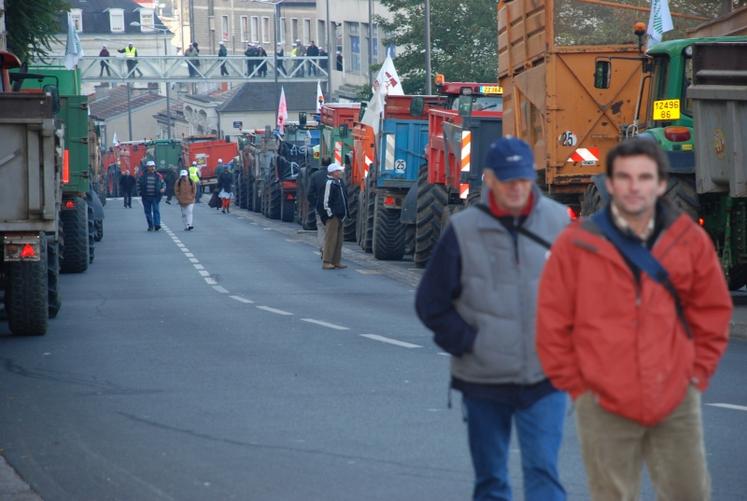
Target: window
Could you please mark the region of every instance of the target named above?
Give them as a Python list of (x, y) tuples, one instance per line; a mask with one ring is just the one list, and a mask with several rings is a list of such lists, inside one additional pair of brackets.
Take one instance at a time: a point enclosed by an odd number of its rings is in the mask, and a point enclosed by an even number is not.
[(141, 32), (150, 32), (154, 31), (154, 26), (155, 22), (154, 17), (154, 11), (151, 9), (140, 9), (140, 28)]
[(349, 68), (351, 72), (360, 73), (361, 67), (360, 38), (359, 25), (358, 23), (348, 23), (348, 29), (350, 45), (350, 63)]
[(285, 40), (286, 26), (286, 19), (283, 17), (281, 17), (279, 23), (279, 32), (278, 41), (284, 44), (285, 44), (286, 38)]
[(71, 12), (71, 18), (77, 32), (82, 32), (83, 30), (82, 9), (71, 9), (70, 14)]
[(259, 18), (256, 16), (252, 16), (251, 19), (251, 41), (254, 42), (259, 42)]
[(372, 39), (372, 60), (369, 64), (373, 64), (373, 62), (378, 62), (379, 56), (379, 43), (378, 24), (372, 24), (373, 28)]
[(311, 32), (311, 23), (310, 19), (304, 19), (303, 22), (303, 44), (305, 45), (309, 45)]
[(324, 49), (328, 48), (326, 28), (324, 21), (318, 21), (317, 28), (317, 41), (318, 41), (317, 45), (326, 47)]
[(249, 20), (248, 16), (240, 16), (240, 32), (241, 42), (245, 42), (249, 41)]
[(109, 10), (110, 31), (114, 33), (120, 33), (125, 31), (124, 22), (124, 13), (123, 9), (114, 8)]
[(226, 41), (228, 41), (230, 33), (229, 32), (229, 17), (225, 15), (221, 17), (221, 36), (222, 36), (221, 40)]
[(270, 41), (270, 21), (269, 17), (263, 17), (262, 20), (262, 42), (265, 43), (269, 43)]
[(296, 40), (299, 40), (299, 32), (298, 19), (292, 17), (291, 22), (291, 33), (292, 41), (294, 44)]

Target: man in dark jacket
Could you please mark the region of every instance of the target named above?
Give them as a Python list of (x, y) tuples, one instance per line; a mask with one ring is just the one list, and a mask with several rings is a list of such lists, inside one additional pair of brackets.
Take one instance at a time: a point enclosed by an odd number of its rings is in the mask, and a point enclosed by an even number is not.
[(230, 213), (230, 204), (232, 196), (232, 188), (234, 177), (233, 173), (230, 168), (225, 167), (218, 178), (218, 187), (219, 197), (221, 201), (221, 208), (223, 213)]
[(139, 177), (138, 186), (141, 196), (149, 231), (159, 231), (161, 227), (160, 224), (160, 212), (159, 205), (161, 197), (165, 189), (163, 179), (155, 170), (155, 162), (151, 160), (146, 163), (146, 172)]
[(130, 174), (129, 170), (124, 170), (126, 171), (122, 172), (119, 181), (119, 185), (124, 201), (124, 208), (132, 208), (132, 194), (136, 184), (136, 178)]
[[(319, 57), (319, 48), (312, 39), (309, 46), (306, 50), (306, 56), (311, 58), (315, 58)], [(317, 75), (318, 71), (319, 59), (312, 59), (308, 61), (309, 67), (309, 75)]]
[[(111, 75), (109, 64), (109, 59), (102, 59), (100, 62), (100, 77), (102, 77), (105, 70), (108, 76), (112, 76)], [(102, 49), (100, 50), (99, 57), (102, 58), (106, 58), (110, 57), (110, 54), (106, 46), (107, 45), (102, 45)]]
[[(220, 45), (218, 55), (221, 58), (226, 58), (228, 54), (227, 50), (225, 46), (225, 42), (221, 40), (218, 45)], [(226, 67), (226, 63), (225, 59), (222, 59), (220, 68), (221, 72), (221, 76), (226, 76), (229, 74)]]
[(343, 220), (348, 216), (348, 211), (345, 187), (341, 180), (342, 175), (344, 171), (344, 167), (336, 163), (331, 163), (327, 169), (328, 175), (322, 199), (317, 201), (321, 219), (326, 228), (324, 247), (322, 255), (323, 259), (323, 270), (347, 268), (341, 263), (341, 253), (344, 234)]
[[(325, 238), (325, 226), (320, 216), (320, 210), (318, 210), (318, 201), (323, 197), (327, 179), (327, 168), (322, 167), (315, 171), (310, 177), (307, 198), (310, 209), (315, 210), (315, 216), (317, 232), (317, 241), (319, 246), (320, 254), (323, 254)], [(325, 158), (321, 165), (330, 165), (330, 160)]]
[(416, 294), (416, 311), (423, 323), (433, 331), (436, 344), (451, 355), (451, 386), (462, 393), (470, 449), (475, 475), (473, 498), (477, 500), (512, 499), (508, 471), (509, 446), (512, 426), (516, 425), (524, 478), (524, 500), (529, 501), (565, 501), (566, 494), (558, 475), (557, 464), (567, 403), (565, 394), (556, 390), (542, 370), (535, 348), (535, 308), (538, 282), (548, 254), (548, 246), (570, 221), (566, 207), (544, 196), (534, 183), (536, 176), (532, 151), (528, 144), (516, 138), (506, 137), (496, 140), (489, 148), (484, 167), (485, 202), (454, 215), (434, 250)]
[(177, 173), (175, 167), (171, 166), (166, 169), (165, 171), (159, 172), (163, 178), (166, 185), (165, 190), (166, 199), (165, 202), (167, 204), (171, 204), (171, 200), (174, 195), (174, 186), (177, 179)]

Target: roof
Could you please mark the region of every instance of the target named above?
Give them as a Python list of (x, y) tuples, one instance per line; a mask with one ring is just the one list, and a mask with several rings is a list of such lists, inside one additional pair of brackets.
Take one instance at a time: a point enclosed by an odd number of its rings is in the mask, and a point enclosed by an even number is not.
[[(139, 10), (143, 7), (133, 0), (68, 0), (71, 9), (81, 9), (83, 18), (83, 34), (110, 34), (120, 35), (124, 33), (111, 33), (108, 9), (116, 8), (123, 9), (125, 34), (147, 34), (157, 33), (161, 31), (141, 32), (140, 26), (131, 26), (130, 22), (140, 22)], [(59, 17), (59, 33), (67, 33), (67, 12), (62, 12)], [(160, 26), (164, 24), (154, 11), (154, 25)]]
[[(253, 82), (244, 84), (233, 97), (218, 107), (218, 111), (226, 113), (237, 112), (273, 112), (277, 109), (278, 101), (274, 82)], [(285, 92), (287, 109), (297, 111), (314, 111), (316, 107), (316, 82), (286, 82), (281, 85)]]
[[(127, 91), (127, 86), (121, 86), (113, 89), (107, 97), (93, 101), (89, 103), (90, 115), (95, 118), (101, 120), (107, 120), (116, 116), (126, 113), (128, 108)], [(130, 108), (133, 110), (166, 99), (164, 97), (152, 92), (136, 93), (131, 91), (130, 102)]]

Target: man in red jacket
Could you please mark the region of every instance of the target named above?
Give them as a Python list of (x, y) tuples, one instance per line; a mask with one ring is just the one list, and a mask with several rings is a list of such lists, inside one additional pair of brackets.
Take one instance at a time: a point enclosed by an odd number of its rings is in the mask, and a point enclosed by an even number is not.
[[(638, 500), (643, 463), (647, 465), (658, 498), (700, 501), (710, 499), (710, 481), (705, 461), (700, 399), (726, 347), (732, 304), (713, 244), (705, 232), (685, 214), (678, 211), (663, 198), (667, 185), (667, 159), (653, 141), (639, 137), (616, 146), (607, 156), (606, 186), (611, 202), (597, 215), (573, 224), (557, 238), (542, 276), (538, 295), (537, 350), (542, 366), (555, 387), (567, 391), (575, 401), (576, 422), (592, 500)], [(619, 250), (632, 242), (648, 251), (668, 273), (669, 283), (656, 280), (647, 272), (651, 267)]]

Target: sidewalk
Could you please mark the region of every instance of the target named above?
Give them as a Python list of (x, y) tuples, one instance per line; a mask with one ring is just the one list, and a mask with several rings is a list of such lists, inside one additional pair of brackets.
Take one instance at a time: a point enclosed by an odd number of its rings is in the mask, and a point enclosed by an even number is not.
[(21, 479), (15, 471), (5, 460), (1, 455), (0, 458), (0, 498), (4, 501), (42, 501), (42, 498), (32, 491), (29, 485)]
[(736, 339), (747, 340), (747, 306), (744, 306), (744, 301), (737, 301), (735, 305), (734, 311), (731, 324), (731, 329), (730, 333), (732, 338)]

